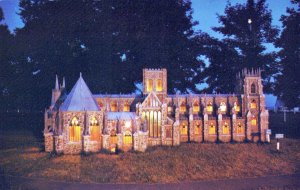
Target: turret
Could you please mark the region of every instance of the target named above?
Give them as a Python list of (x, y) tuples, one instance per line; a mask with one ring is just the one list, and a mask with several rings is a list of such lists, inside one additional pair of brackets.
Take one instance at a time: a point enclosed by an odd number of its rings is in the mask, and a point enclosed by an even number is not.
[(56, 88), (52, 89), (51, 107), (52, 107), (54, 106), (56, 102), (59, 98), (61, 94), (61, 89), (60, 91), (58, 77), (56, 74), (55, 87)]

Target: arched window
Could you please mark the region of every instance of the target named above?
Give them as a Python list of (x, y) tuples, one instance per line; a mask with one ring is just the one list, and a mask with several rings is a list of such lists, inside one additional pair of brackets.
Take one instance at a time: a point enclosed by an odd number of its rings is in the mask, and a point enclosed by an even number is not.
[(128, 102), (125, 102), (123, 108), (124, 113), (125, 112), (129, 112), (130, 111), (130, 107)]
[(200, 107), (197, 101), (195, 104), (194, 102), (193, 108), (193, 112), (198, 113), (200, 111)]
[(200, 125), (201, 124), (197, 123), (194, 128), (195, 132), (195, 135), (199, 135), (200, 133)]
[(146, 84), (146, 86), (147, 92), (151, 92), (153, 89), (153, 80), (151, 79), (147, 79)]
[(252, 126), (256, 126), (257, 122), (256, 118), (252, 118), (251, 120), (251, 124)]
[(80, 141), (81, 137), (81, 127), (79, 126), (79, 122), (77, 118), (78, 117), (73, 117), (71, 121), (71, 124), (69, 128), (69, 140), (73, 142), (77, 142)]
[(241, 123), (238, 123), (237, 128), (237, 134), (243, 134), (243, 129)]
[(215, 135), (216, 133), (216, 129), (215, 124), (214, 126), (212, 122), (209, 127), (209, 132), (207, 132), (211, 135)]
[(213, 107), (211, 102), (209, 102), (206, 108), (207, 112), (212, 112), (213, 111)]
[(223, 134), (229, 134), (229, 127), (227, 123), (225, 121), (225, 124), (223, 126), (223, 132), (222, 130)]
[(149, 132), (149, 137), (160, 137), (161, 135), (161, 121), (162, 123), (161, 112), (159, 111), (143, 111), (142, 114), (142, 122), (147, 121), (147, 125)]
[(90, 129), (91, 139), (92, 141), (96, 141), (100, 139), (100, 131), (99, 124), (96, 118), (94, 117), (93, 116), (90, 120)]
[(226, 112), (227, 106), (226, 108), (226, 103), (225, 102), (221, 102), (220, 105), (220, 111), (222, 112)]
[(156, 90), (157, 92), (161, 92), (163, 89), (162, 84), (162, 80), (161, 79), (157, 79), (156, 82)]
[(123, 138), (123, 141), (125, 145), (129, 145), (132, 144), (132, 136), (130, 132), (128, 131), (126, 131)]
[(254, 100), (252, 100), (250, 104), (250, 108), (252, 109), (256, 109), (257, 107), (256, 101)]
[(172, 106), (168, 106), (168, 113), (169, 115), (172, 114), (173, 110)]
[(117, 144), (117, 138), (116, 131), (114, 130), (111, 131), (110, 140), (110, 144)]
[(185, 113), (186, 111), (186, 106), (184, 102), (182, 102), (182, 104), (180, 106), (180, 113)]
[(254, 83), (252, 83), (251, 86), (251, 93), (256, 93), (256, 87)]
[(181, 135), (187, 135), (188, 133), (188, 128), (184, 123), (181, 128)]
[(116, 101), (112, 101), (111, 104), (111, 111), (113, 112), (117, 112), (117, 105)]
[(235, 112), (239, 112), (240, 111), (240, 107), (237, 102), (234, 102), (234, 108)]

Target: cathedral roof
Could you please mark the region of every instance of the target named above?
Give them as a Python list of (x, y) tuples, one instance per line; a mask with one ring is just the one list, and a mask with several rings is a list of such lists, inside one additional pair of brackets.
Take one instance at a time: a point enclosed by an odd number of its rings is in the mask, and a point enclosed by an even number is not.
[(136, 117), (136, 113), (134, 112), (107, 112), (107, 119), (110, 120), (130, 120), (135, 118)]
[(80, 76), (77, 82), (76, 83), (60, 108), (60, 110), (65, 111), (100, 111), (100, 109), (97, 104), (94, 98), (93, 97), (91, 92), (87, 85), (80, 74)]

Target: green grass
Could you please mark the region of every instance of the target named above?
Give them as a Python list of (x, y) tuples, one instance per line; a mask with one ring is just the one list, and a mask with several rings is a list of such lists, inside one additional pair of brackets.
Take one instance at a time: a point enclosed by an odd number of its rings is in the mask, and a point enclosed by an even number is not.
[[(231, 144), (231, 143), (218, 144), (212, 143), (185, 143), (177, 147), (158, 147), (150, 148), (144, 153), (140, 153), (130, 152), (117, 155), (112, 155), (101, 153), (86, 155), (64, 155), (58, 156), (47, 153), (43, 151), (43, 141), (32, 132), (20, 128), (14, 131), (10, 130), (0, 130), (0, 173), (17, 176), (36, 177), (67, 181), (95, 182), (104, 183), (142, 183), (175, 182), (210, 179), (222, 179), (248, 177), (271, 175), (292, 174), (300, 171), (300, 139), (285, 138), (281, 142), (281, 152), (276, 151), (276, 142), (273, 138), (270, 144), (242, 143)], [(282, 129), (278, 122), (271, 121), (270, 125), (273, 131)], [(293, 128), (297, 127), (298, 123), (292, 123)], [(274, 117), (271, 114), (271, 118), (279, 119)]]

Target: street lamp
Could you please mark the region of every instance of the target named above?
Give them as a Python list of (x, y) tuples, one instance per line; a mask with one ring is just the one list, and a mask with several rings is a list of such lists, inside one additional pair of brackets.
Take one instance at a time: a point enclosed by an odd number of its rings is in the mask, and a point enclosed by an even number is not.
[(252, 21), (249, 17), (248, 21), (249, 27), (251, 32), (252, 28), (252, 24), (251, 26), (252, 22)]

